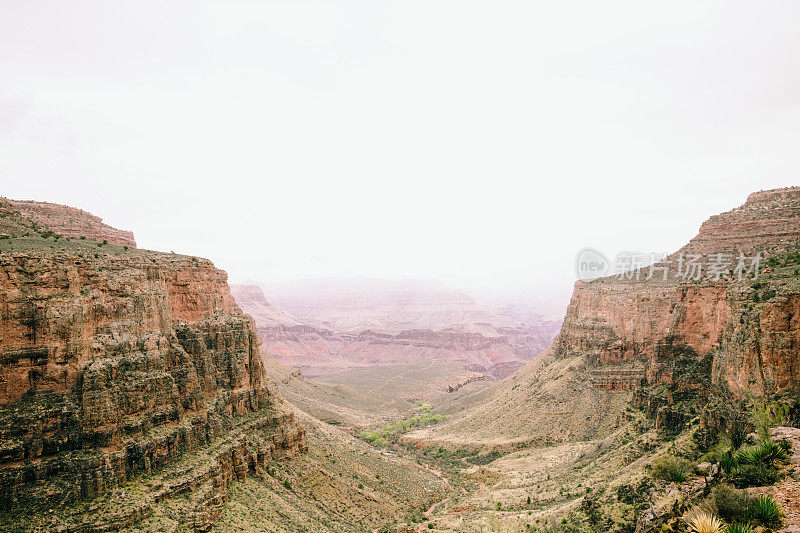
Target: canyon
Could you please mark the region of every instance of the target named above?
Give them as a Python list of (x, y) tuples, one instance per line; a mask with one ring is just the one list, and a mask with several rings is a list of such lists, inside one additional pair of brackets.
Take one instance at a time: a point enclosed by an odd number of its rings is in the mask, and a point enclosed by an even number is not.
[(342, 531), (356, 524), (384, 524), (404, 509), (422, 508), (442, 487), (442, 481), (402, 458), (389, 459), (352, 436), (311, 417), (284, 400), (273, 377), (280, 377), (275, 361), (263, 354), (254, 319), (242, 312), (230, 293), (226, 273), (203, 258), (138, 249), (131, 234), (105, 225), (99, 217), (63, 205), (0, 199), (0, 470), (0, 529), (11, 531), (209, 531), (218, 527), (265, 528)]
[[(0, 200), (0, 488), (0, 526), (7, 530), (104, 531), (261, 530), (514, 531), (547, 525), (551, 531), (648, 531), (675, 526), (691, 506), (705, 499), (710, 480), (693, 474), (683, 483), (663, 483), (652, 476), (653, 465), (671, 454), (698, 457), (729, 428), (719, 398), (744, 406), (783, 405), (790, 423), (800, 410), (800, 187), (752, 193), (741, 206), (710, 218), (686, 245), (654, 266), (625, 274), (576, 283), (563, 321), (521, 309), (488, 310), (462, 291), (422, 281), (329, 280), (282, 286), (228, 285), (227, 275), (205, 259), (136, 248), (133, 236), (106, 226), (99, 218), (65, 206)], [(800, 460), (786, 463), (787, 481), (757, 488), (791, 505), (792, 476), (800, 474)], [(775, 431), (800, 458), (800, 429), (783, 427)], [(685, 274), (686, 257), (695, 258), (703, 273), (696, 279)], [(750, 269), (736, 272), (740, 253)], [(724, 256), (727, 271), (712, 270)], [(800, 527), (794, 514), (783, 525)], [(558, 524), (575, 524), (575, 529), (553, 529)]]
[(526, 322), (481, 307), (465, 292), (435, 282), (416, 280), (320, 280), (266, 287), (255, 285), (232, 286), (232, 291), (239, 305), (255, 319), (265, 352), (282, 362), (301, 370), (304, 376), (312, 378), (353, 368), (400, 365), (436, 360), (460, 363), (469, 372), (491, 379), (502, 379), (531, 360), (548, 347), (560, 326), (560, 320), (533, 313), (526, 314)]

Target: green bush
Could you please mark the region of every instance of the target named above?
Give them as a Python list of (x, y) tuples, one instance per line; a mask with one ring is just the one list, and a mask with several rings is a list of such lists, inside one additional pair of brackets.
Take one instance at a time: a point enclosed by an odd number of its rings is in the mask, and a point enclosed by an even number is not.
[(729, 473), (734, 469), (737, 465), (736, 459), (732, 452), (728, 451), (719, 456), (718, 459), (720, 466), (724, 472)]
[(686, 480), (688, 475), (692, 469), (692, 465), (685, 459), (669, 456), (660, 459), (653, 464), (652, 476), (657, 479), (676, 482), (682, 482)]
[(773, 484), (780, 480), (781, 477), (779, 471), (773, 466), (758, 462), (759, 463), (737, 465), (730, 472), (730, 476), (731, 480), (737, 487), (742, 488), (757, 486), (764, 486)]
[(745, 442), (747, 437), (749, 426), (745, 414), (743, 414), (739, 417), (735, 418), (729, 422), (726, 429), (726, 433), (734, 449), (739, 449)]
[(754, 500), (752, 508), (754, 517), (764, 525), (767, 526), (773, 526), (781, 524), (782, 511), (779, 505), (770, 495), (762, 494)]
[(723, 484), (714, 488), (711, 498), (715, 506), (720, 517), (729, 523), (739, 522), (748, 523), (752, 517), (752, 500), (749, 496), (746, 491), (738, 490), (732, 486), (727, 484)]

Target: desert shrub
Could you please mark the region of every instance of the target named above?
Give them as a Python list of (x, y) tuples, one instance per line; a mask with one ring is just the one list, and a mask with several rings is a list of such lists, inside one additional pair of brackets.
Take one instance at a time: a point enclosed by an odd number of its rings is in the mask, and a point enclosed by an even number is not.
[(772, 526), (780, 524), (782, 515), (782, 510), (780, 506), (770, 495), (762, 494), (753, 501), (752, 510), (754, 518), (761, 522), (764, 526)]
[(728, 424), (726, 428), (726, 434), (730, 441), (734, 449), (739, 449), (745, 442), (747, 437), (749, 424), (745, 418), (733, 418)]
[(592, 531), (588, 527), (579, 520), (573, 517), (563, 519), (560, 523), (551, 525), (546, 523), (540, 530), (546, 533), (583, 533), (587, 531)]
[[(790, 409), (788, 405), (777, 402), (766, 402), (766, 401), (754, 407), (752, 416), (759, 434), (765, 440), (770, 439), (771, 428), (781, 425), (786, 425), (788, 421)], [(770, 299), (769, 295), (765, 292), (764, 300)], [(774, 296), (774, 291), (772, 291), (772, 296)]]
[(656, 461), (653, 465), (652, 476), (657, 479), (676, 482), (681, 482), (685, 481), (692, 468), (691, 464), (684, 459), (670, 456)]
[(749, 496), (746, 491), (738, 490), (732, 486), (727, 484), (723, 484), (715, 487), (712, 493), (712, 500), (717, 512), (721, 518), (729, 522), (738, 522), (749, 523), (752, 517), (752, 500)]
[(737, 465), (736, 459), (734, 455), (731, 451), (726, 451), (718, 456), (718, 460), (723, 471), (729, 474)]
[(730, 472), (731, 481), (739, 488), (758, 486), (764, 486), (773, 484), (780, 480), (781, 477), (779, 471), (773, 466), (758, 462), (757, 463), (736, 465)]
[(748, 464), (763, 463), (767, 465), (772, 465), (777, 461), (782, 461), (786, 459), (787, 455), (787, 451), (780, 445), (770, 440), (763, 440), (756, 445), (738, 451), (736, 455), (736, 460), (738, 464)]
[(693, 533), (722, 533), (724, 525), (722, 521), (711, 513), (703, 511), (696, 511), (689, 516), (687, 520), (689, 531)]
[(697, 462), (700, 463), (707, 462), (713, 464), (720, 462), (720, 458), (722, 454), (716, 451), (710, 451), (703, 454)]

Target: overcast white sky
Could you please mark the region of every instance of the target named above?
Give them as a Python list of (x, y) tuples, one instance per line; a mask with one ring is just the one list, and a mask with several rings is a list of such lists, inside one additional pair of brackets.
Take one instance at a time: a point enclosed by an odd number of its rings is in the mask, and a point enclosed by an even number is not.
[(592, 245), (612, 255), (618, 250), (673, 251), (691, 237), (706, 217), (737, 206), (754, 190), (799, 184), (800, 152), (800, 1), (553, 2), (383, 1), (343, 2), (40, 2), (0, 1), (0, 195), (70, 204), (98, 214), (114, 226), (133, 230), (140, 246), (210, 257), (236, 280), (280, 281), (301, 278), (349, 276), (438, 278), (453, 286), (572, 286), (575, 252)]

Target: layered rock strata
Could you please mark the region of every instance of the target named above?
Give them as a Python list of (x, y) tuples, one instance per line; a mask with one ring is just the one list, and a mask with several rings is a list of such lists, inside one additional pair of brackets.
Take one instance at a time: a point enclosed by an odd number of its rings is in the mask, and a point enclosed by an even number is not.
[(555, 334), (560, 322), (543, 322), (528, 326), (510, 318), (492, 314), (478, 307), (475, 301), (461, 291), (443, 290), (438, 287), (393, 287), (379, 292), (371, 285), (350, 289), (346, 292), (323, 293), (319, 296), (303, 295), (284, 295), (281, 299), (291, 309), (304, 315), (300, 317), (271, 306), (258, 285), (234, 286), (233, 293), (241, 307), (255, 318), (259, 333), (264, 343), (264, 351), (284, 363), (302, 370), (306, 377), (314, 377), (359, 366), (380, 365), (400, 365), (436, 359), (461, 363), (470, 370), (484, 374), (493, 379), (502, 379), (546, 349)]
[[(5, 215), (4, 225), (18, 224), (14, 236), (0, 242), (0, 508), (31, 513), (108, 493), (143, 475), (157, 474), (172, 465), (210, 456), (181, 477), (195, 489), (211, 482), (214, 502), (225, 498), (227, 482), (272, 460), (295, 456), (306, 449), (305, 432), (288, 410), (265, 374), (254, 321), (239, 309), (229, 292), (226, 274), (207, 260), (68, 239), (42, 238), (42, 220), (34, 225), (23, 213)], [(57, 218), (53, 233), (70, 234)], [(142, 518), (133, 509), (130, 521)]]

